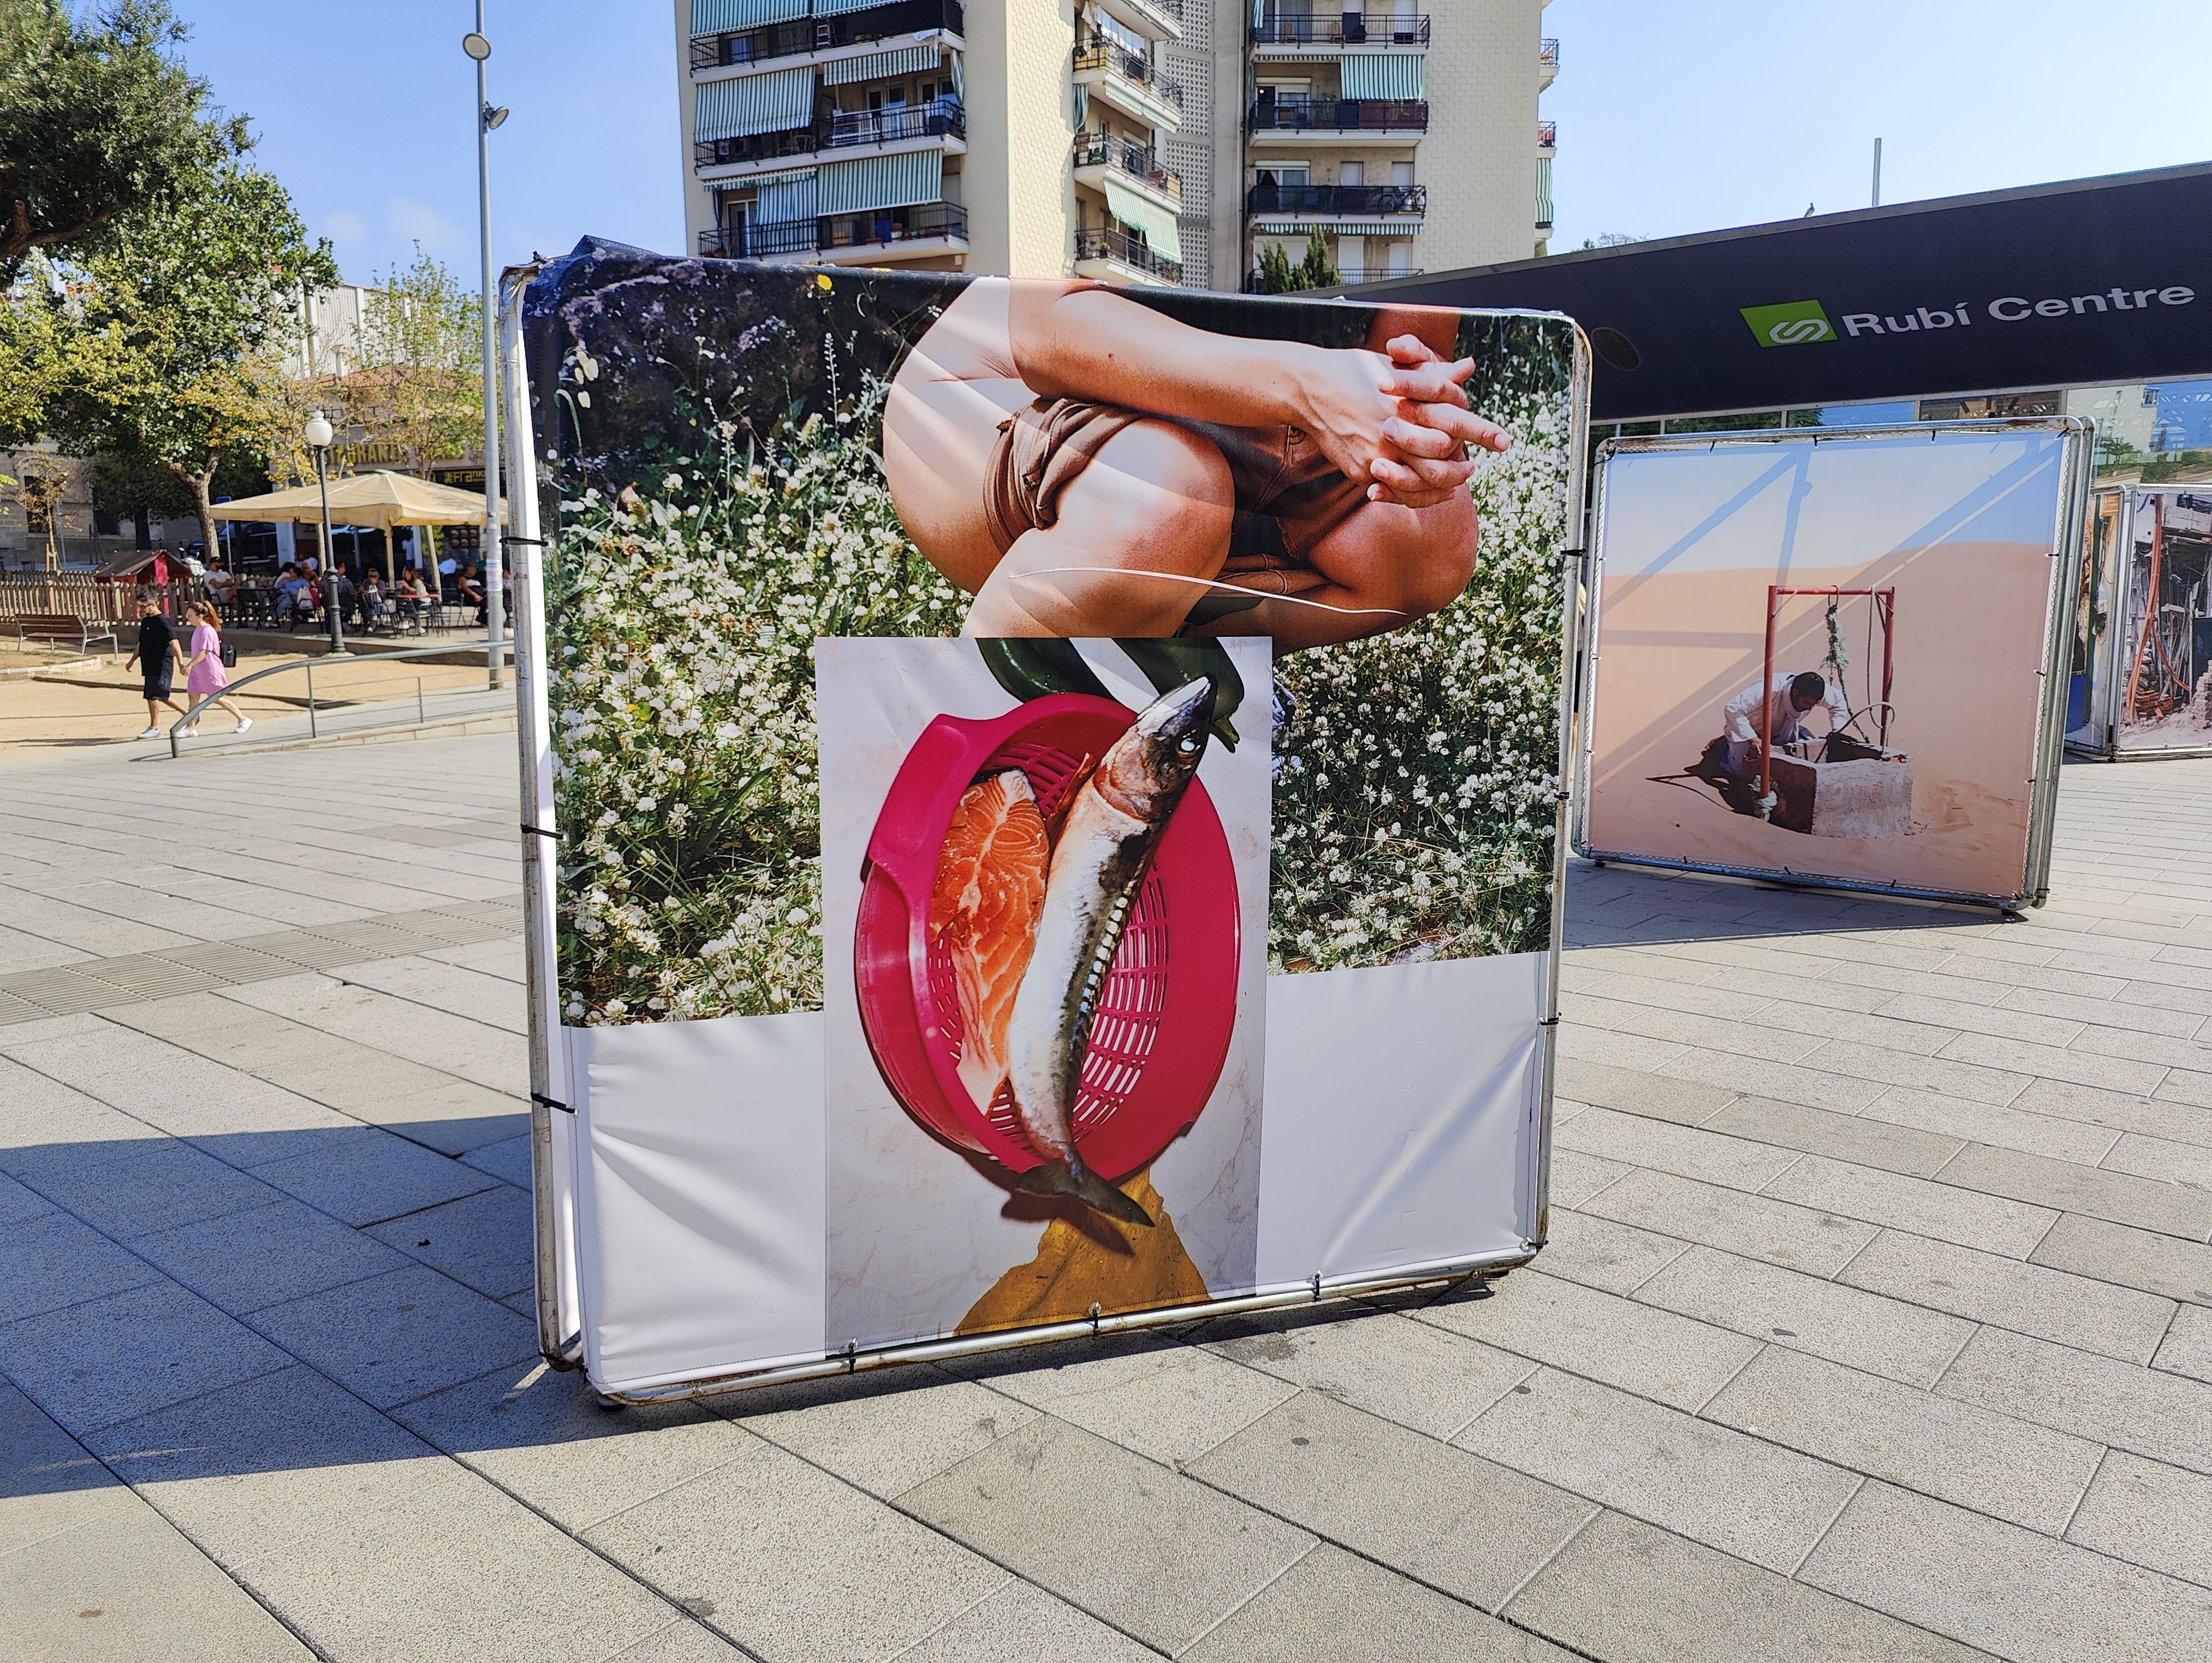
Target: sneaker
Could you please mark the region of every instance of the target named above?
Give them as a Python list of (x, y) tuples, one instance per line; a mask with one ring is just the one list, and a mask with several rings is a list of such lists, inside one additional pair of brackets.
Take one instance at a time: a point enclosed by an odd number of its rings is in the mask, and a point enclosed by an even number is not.
[(155, 739), (162, 737), (162, 730), (155, 725), (150, 725), (137, 735), (138, 739)]
[(198, 737), (198, 731), (196, 725), (184, 727), (179, 731), (179, 737), (187, 738)]
[(234, 731), (241, 734), (246, 732), (253, 725), (252, 719), (248, 717), (241, 717)]

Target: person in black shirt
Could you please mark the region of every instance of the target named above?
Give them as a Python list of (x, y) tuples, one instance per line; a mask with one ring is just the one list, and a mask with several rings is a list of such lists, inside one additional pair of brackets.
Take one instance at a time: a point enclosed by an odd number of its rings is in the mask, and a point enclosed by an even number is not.
[(139, 738), (160, 738), (159, 707), (165, 705), (182, 716), (185, 710), (171, 697), (173, 669), (181, 655), (173, 626), (162, 611), (160, 599), (149, 592), (139, 598), (140, 622), (136, 649), (125, 667), (138, 665), (143, 678), (143, 691), (148, 710), (148, 725)]

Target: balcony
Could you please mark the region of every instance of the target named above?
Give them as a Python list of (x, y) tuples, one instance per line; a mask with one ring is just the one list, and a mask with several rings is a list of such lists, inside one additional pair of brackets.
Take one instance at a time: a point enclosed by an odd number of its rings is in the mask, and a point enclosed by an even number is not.
[(1344, 46), (1425, 48), (1430, 42), (1431, 20), (1427, 15), (1407, 15), (1389, 8), (1349, 9), (1282, 15), (1250, 24), (1250, 39), (1259, 58), (1310, 56), (1316, 51), (1330, 53)]
[(1181, 285), (1183, 271), (1182, 264), (1153, 252), (1143, 240), (1114, 228), (1081, 229), (1076, 233), (1075, 268), (1077, 275), (1110, 281), (1133, 279), (1141, 283)]
[(1556, 124), (1552, 121), (1541, 121), (1537, 124), (1537, 145), (1540, 155), (1547, 155), (1554, 152), (1556, 146)]
[(1183, 38), (1182, 20), (1182, 0), (1099, 0), (1102, 9), (1132, 32), (1153, 40), (1180, 40)]
[(1253, 186), (1248, 193), (1248, 211), (1273, 217), (1321, 220), (1348, 217), (1369, 219), (1382, 216), (1419, 216), (1425, 213), (1425, 185), (1301, 185), (1264, 183)]
[[(1347, 268), (1339, 268), (1340, 283), (1344, 286), (1354, 287), (1367, 283), (1401, 280), (1423, 275), (1423, 268), (1408, 268), (1395, 270)], [(1242, 287), (1243, 292), (1249, 294), (1266, 294), (1260, 274), (1256, 270), (1246, 274)]]
[(779, 162), (814, 155), (866, 147), (885, 147), (935, 138), (964, 141), (964, 109), (957, 100), (940, 98), (929, 104), (876, 111), (842, 112), (818, 119), (809, 127), (695, 143), (695, 171), (752, 164)]
[(1076, 84), (1089, 87), (1092, 94), (1144, 126), (1170, 131), (1178, 130), (1182, 124), (1181, 98), (1173, 87), (1159, 78), (1151, 60), (1106, 39), (1094, 37), (1089, 44), (1077, 46), (1073, 60), (1073, 79)]
[(963, 6), (957, 0), (895, 0), (889, 3), (832, 17), (801, 19), (749, 30), (692, 37), (690, 46), (690, 68), (696, 72), (734, 66), (751, 66), (779, 58), (813, 56), (940, 30), (959, 36), (964, 30)]
[(721, 228), (702, 233), (699, 249), (702, 257), (814, 261), (861, 264), (888, 258), (911, 259), (965, 250), (968, 245), (965, 209), (955, 204), (939, 203), (810, 219), (753, 222)]
[(1547, 37), (1540, 40), (1539, 58), (1540, 92), (1549, 87), (1557, 77), (1559, 65), (1559, 42), (1558, 39)]
[(1181, 177), (1164, 166), (1151, 148), (1106, 133), (1085, 130), (1077, 132), (1073, 144), (1075, 182), (1102, 190), (1108, 173), (1146, 194), (1170, 213), (1180, 212), (1182, 193)]
[(1256, 99), (1249, 112), (1249, 127), (1255, 143), (1321, 140), (1340, 143), (1405, 143), (1407, 136), (1425, 133), (1429, 126), (1429, 103), (1424, 100), (1393, 99), (1346, 99), (1312, 95), (1273, 96)]

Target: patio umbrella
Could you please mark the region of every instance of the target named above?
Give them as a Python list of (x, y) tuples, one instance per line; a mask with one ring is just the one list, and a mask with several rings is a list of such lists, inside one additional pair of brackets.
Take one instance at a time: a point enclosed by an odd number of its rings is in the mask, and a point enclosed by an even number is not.
[[(408, 475), (380, 470), (334, 479), (328, 483), (328, 505), (331, 523), (386, 530), (399, 525), (477, 525), (484, 519), (483, 495), (438, 484)], [(318, 523), (323, 503), (317, 486), (311, 484), (214, 505), (211, 516), (221, 521)], [(386, 579), (392, 577), (391, 541), (387, 535), (386, 548)]]

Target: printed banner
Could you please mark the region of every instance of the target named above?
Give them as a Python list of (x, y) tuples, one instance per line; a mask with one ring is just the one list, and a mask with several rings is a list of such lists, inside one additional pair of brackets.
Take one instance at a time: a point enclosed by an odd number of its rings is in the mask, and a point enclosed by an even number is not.
[(2043, 761), (2054, 613), (2075, 579), (2079, 434), (2063, 422), (1841, 434), (1796, 429), (1771, 436), (1626, 440), (1601, 464), (1594, 636), (1584, 729), (1583, 852), (1673, 865), (2014, 902), (2034, 891), (2038, 822), (2056, 785)]
[(1523, 1258), (1537, 1246), (1558, 813), (1564, 547), (1579, 451), (1579, 340), (1566, 319), (657, 257), (588, 240), (531, 285), (523, 317), (546, 549), (544, 662), (558, 822), (556, 1066), (577, 1117), (574, 1215), (586, 1365), (603, 1388), (634, 1391), (957, 1338), (984, 1345), (1041, 1325)]

